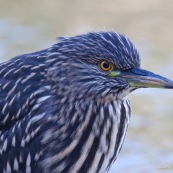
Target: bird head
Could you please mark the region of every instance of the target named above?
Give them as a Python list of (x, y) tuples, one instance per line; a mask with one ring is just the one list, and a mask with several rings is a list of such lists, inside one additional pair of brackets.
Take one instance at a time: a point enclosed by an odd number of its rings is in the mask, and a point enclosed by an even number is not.
[[(112, 98), (122, 99), (128, 94), (132, 91), (138, 88), (145, 88), (149, 87), (156, 88), (173, 88), (173, 82), (163, 77), (148, 71), (144, 70), (140, 68), (140, 59), (139, 54), (137, 50), (131, 41), (125, 36), (121, 34), (113, 32), (92, 32), (90, 33), (67, 38), (61, 37), (59, 42), (52, 47), (49, 59), (51, 67), (50, 72), (51, 76), (53, 76), (54, 84), (57, 84), (58, 88), (60, 89), (62, 93), (67, 92), (65, 96), (69, 96), (81, 98), (95, 98), (99, 99)], [(58, 48), (58, 59), (56, 52)]]
[(125, 136), (131, 112), (130, 106), (128, 100), (124, 98), (132, 91), (138, 88), (154, 87), (157, 88), (173, 88), (173, 82), (165, 78), (140, 68), (140, 60), (138, 52), (132, 43), (127, 37), (117, 33), (111, 32), (93, 32), (87, 34), (66, 38), (60, 38), (59, 42), (50, 48), (46, 56), (47, 72), (51, 95), (52, 96), (50, 102), (53, 101), (51, 112), (52, 120), (49, 116), (49, 119), (54, 126), (50, 129), (43, 140), (49, 152), (46, 152), (46, 157), (42, 164), (47, 171), (51, 168), (55, 170), (54, 172), (107, 172), (119, 152)]

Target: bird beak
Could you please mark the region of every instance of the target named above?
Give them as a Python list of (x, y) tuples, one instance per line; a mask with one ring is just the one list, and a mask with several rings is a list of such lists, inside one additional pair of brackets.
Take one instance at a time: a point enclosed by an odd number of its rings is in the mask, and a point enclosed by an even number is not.
[(173, 81), (170, 80), (166, 78), (159, 75), (153, 73), (149, 71), (144, 70), (140, 68), (133, 68), (133, 69), (121, 71), (114, 71), (114, 70), (110, 72), (110, 77), (120, 77), (126, 80), (128, 83), (130, 87), (141, 88), (166, 88), (173, 89)]

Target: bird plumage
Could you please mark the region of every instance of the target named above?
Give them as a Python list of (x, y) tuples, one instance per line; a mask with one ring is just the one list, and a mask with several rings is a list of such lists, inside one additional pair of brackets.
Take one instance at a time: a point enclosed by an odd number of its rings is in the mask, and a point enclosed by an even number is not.
[(16, 57), (6, 62), (0, 64), (0, 172), (7, 173), (18, 173), (20, 172), (33, 173), (41, 172), (46, 173), (104, 173), (108, 171), (111, 165), (115, 160), (121, 148), (126, 132), (131, 112), (129, 101), (125, 96), (136, 88), (130, 86), (124, 78), (118, 77), (114, 78), (108, 77), (109, 73), (100, 69), (99, 62), (105, 59), (112, 63), (116, 70), (126, 71), (140, 66), (140, 60), (138, 52), (134, 46), (128, 38), (120, 34), (112, 32), (93, 32), (87, 34), (66, 38), (60, 38), (58, 42), (50, 48), (37, 52)]
[(37, 52), (39, 53), (25, 55), (17, 57), (11, 60), (0, 65), (0, 79), (1, 83), (0, 94), (0, 153), (1, 157), (0, 162), (0, 172), (4, 172), (26, 171), (26, 161), (32, 159), (33, 156), (35, 156), (40, 146), (38, 137), (39, 129), (39, 125), (34, 124), (30, 128), (29, 124), (31, 120), (37, 113), (38, 109), (36, 106), (37, 100), (47, 95), (49, 91), (46, 89), (45, 70), (45, 57), (43, 56), (43, 52)]

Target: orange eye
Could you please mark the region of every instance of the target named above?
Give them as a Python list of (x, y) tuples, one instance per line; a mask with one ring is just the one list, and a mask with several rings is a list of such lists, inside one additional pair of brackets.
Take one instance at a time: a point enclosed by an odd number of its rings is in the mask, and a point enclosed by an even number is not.
[(109, 71), (113, 69), (113, 64), (110, 62), (106, 60), (102, 60), (99, 65), (100, 65), (100, 68), (105, 71)]

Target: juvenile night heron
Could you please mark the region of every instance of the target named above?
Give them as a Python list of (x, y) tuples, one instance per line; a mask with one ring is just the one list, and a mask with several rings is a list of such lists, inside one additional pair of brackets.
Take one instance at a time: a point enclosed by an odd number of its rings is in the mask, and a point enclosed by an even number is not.
[(37, 52), (16, 57), (4, 63), (0, 64), (0, 173), (103, 173), (107, 172), (119, 153), (125, 136), (131, 112), (129, 102), (126, 96), (132, 91), (138, 88), (154, 87), (155, 88), (173, 88), (173, 82), (165, 78), (140, 68), (140, 60), (138, 52), (132, 43), (126, 36), (112, 32), (93, 32), (88, 34), (65, 38), (59, 38), (59, 42), (47, 49)]

